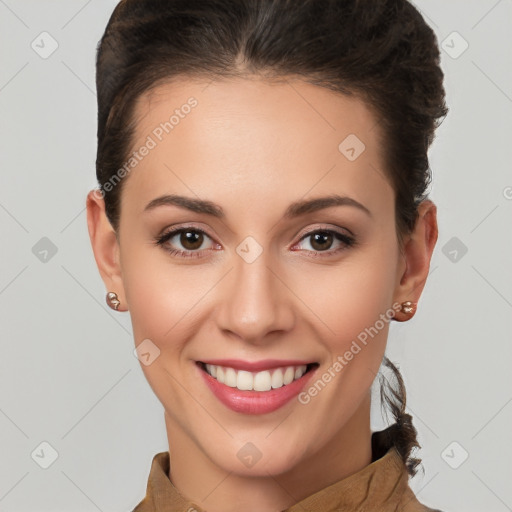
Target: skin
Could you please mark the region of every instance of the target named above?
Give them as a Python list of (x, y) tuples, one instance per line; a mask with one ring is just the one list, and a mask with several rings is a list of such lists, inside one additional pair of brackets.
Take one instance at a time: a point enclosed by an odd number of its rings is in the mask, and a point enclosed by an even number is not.
[[(371, 461), (370, 388), (384, 356), (389, 323), (306, 405), (295, 399), (273, 413), (250, 415), (234, 412), (220, 403), (201, 379), (194, 361), (214, 358), (261, 359), (301, 359), (320, 363), (315, 375), (320, 377), (360, 334), (395, 304), (408, 300), (417, 303), (423, 290), (437, 236), (436, 206), (429, 200), (422, 202), (414, 231), (405, 237), (401, 251), (395, 227), (394, 191), (384, 173), (378, 119), (357, 97), (348, 97), (295, 79), (276, 83), (260, 77), (214, 81), (185, 79), (162, 85), (139, 98), (135, 114), (137, 125), (133, 148), (139, 148), (156, 127), (193, 95), (199, 103), (127, 176), (123, 186), (119, 232), (117, 237), (106, 217), (103, 199), (92, 190), (87, 197), (88, 228), (96, 261), (107, 290), (117, 292), (123, 311), (130, 311), (136, 345), (148, 337), (161, 352), (151, 365), (140, 367), (163, 406), (171, 460), (170, 480), (185, 497), (211, 512), (251, 511), (278, 511), (367, 466)], [(146, 204), (162, 194), (177, 194), (215, 201), (227, 214), (223, 220), (167, 204), (145, 213)], [(284, 220), (285, 209), (294, 201), (333, 194), (347, 195), (366, 206), (372, 215), (352, 206), (336, 206)], [(201, 253), (198, 259), (172, 255), (153, 240), (165, 230), (185, 224), (207, 232), (198, 250), (177, 235), (166, 246)], [(313, 237), (304, 235), (323, 228), (354, 235), (357, 243), (348, 247), (335, 237), (315, 246)], [(350, 162), (337, 147), (351, 133), (365, 143), (365, 152)], [(248, 235), (255, 239), (264, 252), (249, 264), (235, 250)], [(261, 459), (250, 468), (242, 464), (236, 453), (250, 441), (261, 452)], [(398, 312), (394, 319), (404, 322), (412, 316)]]

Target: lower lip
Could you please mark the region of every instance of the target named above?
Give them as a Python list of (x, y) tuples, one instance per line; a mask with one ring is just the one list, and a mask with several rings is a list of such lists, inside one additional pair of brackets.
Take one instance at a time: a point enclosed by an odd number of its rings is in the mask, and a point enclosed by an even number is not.
[(244, 391), (222, 384), (198, 366), (198, 369), (202, 375), (207, 385), (216, 397), (227, 407), (236, 412), (247, 414), (263, 414), (275, 411), (283, 406), (298, 395), (315, 372), (317, 368), (313, 368), (298, 379), (282, 387), (261, 392), (255, 391)]

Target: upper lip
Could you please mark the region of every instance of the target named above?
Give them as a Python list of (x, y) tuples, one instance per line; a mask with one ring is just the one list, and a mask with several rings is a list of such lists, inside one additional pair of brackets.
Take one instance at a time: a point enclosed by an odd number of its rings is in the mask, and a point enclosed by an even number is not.
[(229, 367), (238, 370), (243, 370), (253, 372), (268, 370), (276, 368), (292, 366), (299, 366), (313, 364), (313, 361), (295, 360), (287, 360), (269, 359), (257, 361), (247, 361), (236, 359), (211, 359), (207, 360), (202, 360), (198, 362), (218, 366)]

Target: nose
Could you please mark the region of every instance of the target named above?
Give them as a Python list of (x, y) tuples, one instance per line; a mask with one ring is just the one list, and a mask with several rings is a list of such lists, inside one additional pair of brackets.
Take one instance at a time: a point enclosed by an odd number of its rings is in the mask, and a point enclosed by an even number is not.
[(254, 261), (249, 263), (237, 255), (234, 256), (234, 267), (220, 286), (220, 294), (216, 320), (219, 328), (226, 335), (243, 340), (244, 342), (259, 345), (275, 340), (276, 336), (290, 330), (294, 326), (295, 318), (293, 308), (293, 294), (286, 284), (286, 280), (275, 271), (270, 260), (265, 251)]

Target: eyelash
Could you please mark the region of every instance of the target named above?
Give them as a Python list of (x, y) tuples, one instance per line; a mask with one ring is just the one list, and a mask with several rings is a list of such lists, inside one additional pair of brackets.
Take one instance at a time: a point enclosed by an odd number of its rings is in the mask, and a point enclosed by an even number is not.
[[(171, 230), (156, 237), (154, 241), (157, 246), (161, 246), (167, 252), (174, 256), (184, 258), (198, 258), (202, 257), (201, 253), (206, 250), (212, 250), (208, 249), (191, 251), (185, 251), (177, 249), (171, 249), (164, 246), (164, 244), (178, 234), (185, 232), (192, 232), (199, 233), (211, 238), (206, 232), (201, 229), (192, 226), (190, 227), (182, 227)], [(333, 229), (324, 229), (317, 229), (304, 234), (299, 241), (300, 242), (307, 238), (319, 233), (334, 235), (337, 240), (342, 241), (344, 245), (335, 250), (317, 251), (306, 251), (312, 253), (312, 257), (327, 257), (331, 256), (356, 245), (356, 239)]]

